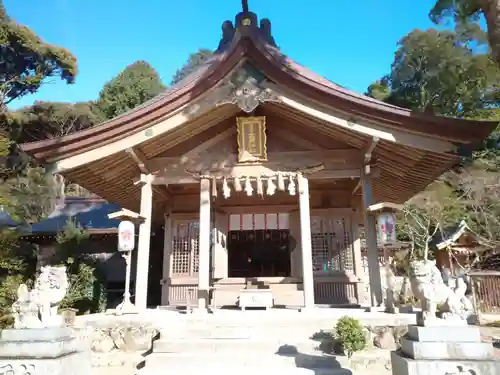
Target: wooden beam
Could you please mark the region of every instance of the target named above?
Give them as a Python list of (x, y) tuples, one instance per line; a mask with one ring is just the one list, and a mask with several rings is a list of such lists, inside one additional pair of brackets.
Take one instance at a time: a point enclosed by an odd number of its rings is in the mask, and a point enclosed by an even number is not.
[[(211, 172), (207, 174), (216, 178), (221, 178), (225, 177), (229, 179), (245, 176), (253, 177), (255, 178), (259, 176), (273, 175), (277, 171), (264, 166), (240, 166), (227, 170)], [(334, 170), (328, 169), (322, 170), (308, 175), (309, 180), (341, 179), (360, 178), (362, 172), (360, 167), (353, 169), (338, 169)], [(195, 175), (186, 174), (182, 175), (158, 175), (152, 176), (153, 180), (152, 183), (156, 185), (161, 184), (190, 184), (199, 183), (199, 178)], [(376, 178), (380, 173), (380, 169), (376, 167), (371, 169), (371, 175)]]
[(267, 130), (268, 132), (277, 136), (298, 146), (313, 150), (321, 150), (322, 148), (315, 143), (300, 137), (300, 136), (291, 133), (281, 129), (271, 128)]
[[(142, 152), (142, 151), (137, 148), (129, 148), (125, 150), (137, 164), (140, 170), (144, 174), (149, 174), (152, 172), (148, 166), (148, 160), (146, 156)], [(159, 195), (167, 201), (171, 199), (172, 195), (167, 186), (154, 186), (153, 191)]]
[(227, 129), (221, 133), (201, 144), (196, 147), (183, 155), (182, 157), (189, 158), (195, 157), (201, 153), (204, 152), (218, 144), (220, 142), (232, 136), (236, 135), (236, 127), (232, 127)]
[(370, 205), (366, 210), (371, 213), (391, 212), (395, 212), (402, 211), (404, 206), (400, 204), (396, 204), (391, 202), (381, 202), (379, 203)]
[[(268, 163), (277, 164), (281, 164), (284, 170), (297, 168), (313, 165), (333, 163), (342, 164), (353, 163), (361, 165), (363, 159), (363, 155), (358, 149), (339, 149), (335, 150), (296, 151), (282, 152), (272, 152), (268, 153)], [(215, 154), (205, 157), (195, 157), (191, 158), (186, 156), (174, 157), (159, 157), (151, 159), (148, 163), (152, 173), (160, 171), (168, 171), (173, 169), (185, 169), (198, 172), (206, 170), (225, 168), (231, 168), (242, 164), (238, 162), (238, 158), (237, 154)]]
[[(381, 124), (363, 119), (355, 122), (349, 120), (347, 116), (336, 109), (319, 104), (284, 87), (273, 84), (268, 85), (279, 96), (280, 102), (294, 110), (298, 111), (334, 126), (366, 136), (373, 137), (377, 137), (381, 139), (417, 149), (441, 153), (457, 150), (457, 146), (448, 140), (443, 140), (431, 135), (426, 134), (422, 134), (395, 126), (388, 126), (388, 124)], [(407, 121), (411, 121), (410, 117)]]
[(354, 196), (360, 188), (361, 186), (361, 179), (360, 179), (353, 190), (351, 194), (351, 196)]
[(126, 220), (130, 220), (137, 223), (141, 223), (146, 219), (137, 213), (126, 209), (122, 209), (122, 210), (112, 213), (108, 214), (108, 218), (111, 219)]
[[(364, 156), (365, 172), (370, 173), (370, 168), (369, 164), (371, 161), (373, 152), (378, 144), (380, 139), (379, 137), (373, 137), (371, 142), (370, 144), (364, 152)], [(360, 188), (361, 186), (361, 179), (360, 179), (353, 190), (350, 196), (354, 196)]]
[(147, 174), (151, 173), (147, 165), (148, 161), (147, 162), (147, 157), (143, 154), (141, 150), (131, 147), (133, 148), (130, 148), (126, 149), (127, 154), (136, 162), (141, 172), (142, 173)]
[(379, 137), (373, 137), (371, 142), (370, 144), (364, 153), (364, 163), (367, 164), (371, 162), (372, 158), (372, 154), (376, 147), (380, 139)]

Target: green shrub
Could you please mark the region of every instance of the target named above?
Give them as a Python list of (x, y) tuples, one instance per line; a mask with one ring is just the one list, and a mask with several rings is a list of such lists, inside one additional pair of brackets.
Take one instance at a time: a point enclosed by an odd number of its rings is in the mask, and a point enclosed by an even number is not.
[(3, 228), (0, 228), (0, 329), (9, 328), (13, 321), (11, 307), (13, 303), (17, 300), (17, 290), (20, 284), (24, 283), (31, 287), (36, 267), (36, 256), (34, 247), (21, 244), (18, 233), (16, 231)]
[(89, 313), (97, 313), (105, 310), (106, 304), (106, 297), (104, 289), (104, 278), (102, 274), (98, 269), (95, 261), (81, 253), (81, 246), (87, 241), (89, 236), (87, 231), (79, 227), (70, 221), (67, 225), (64, 231), (60, 232), (57, 236), (56, 252), (51, 260), (51, 264), (56, 265), (62, 265), (66, 266), (69, 286), (66, 294), (59, 307), (62, 308), (75, 308), (80, 314)]
[(364, 333), (363, 327), (360, 321), (354, 318), (348, 316), (344, 316), (339, 319), (336, 325), (335, 330), (335, 339), (340, 346), (344, 354), (346, 354), (350, 359), (354, 352), (359, 351), (364, 349), (366, 345), (366, 337)]

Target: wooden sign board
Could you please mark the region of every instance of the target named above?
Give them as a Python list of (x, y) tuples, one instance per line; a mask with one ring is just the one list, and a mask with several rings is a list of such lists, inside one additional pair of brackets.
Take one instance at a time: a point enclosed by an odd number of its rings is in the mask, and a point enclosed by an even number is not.
[(267, 161), (266, 119), (263, 115), (259, 117), (237, 117), (238, 162), (252, 162)]

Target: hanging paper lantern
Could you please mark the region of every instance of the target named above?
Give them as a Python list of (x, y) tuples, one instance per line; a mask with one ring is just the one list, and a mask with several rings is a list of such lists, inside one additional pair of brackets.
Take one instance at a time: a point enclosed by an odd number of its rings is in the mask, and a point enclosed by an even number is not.
[(391, 245), (396, 243), (396, 227), (395, 222), (396, 224), (395, 215), (392, 213), (382, 213), (377, 216), (377, 226), (379, 238), (382, 245)]

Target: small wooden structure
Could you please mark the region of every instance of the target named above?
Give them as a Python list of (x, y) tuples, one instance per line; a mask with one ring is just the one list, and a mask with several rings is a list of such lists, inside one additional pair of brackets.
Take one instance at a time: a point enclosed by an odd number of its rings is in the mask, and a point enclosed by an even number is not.
[(482, 244), (480, 239), (472, 232), (466, 222), (463, 220), (455, 226), (446, 229), (443, 234), (437, 234), (430, 244), (435, 253), (436, 263), (442, 273), (444, 278), (451, 277), (458, 277), (467, 276), (471, 278), (470, 284), (477, 309), (483, 313), (500, 313), (500, 263), (498, 254), (489, 247)]
[(430, 249), (434, 251), (436, 259), (436, 264), (443, 273), (447, 273), (451, 276), (460, 276), (470, 269), (476, 258), (480, 258), (491, 249), (481, 244), (475, 234), (471, 231), (466, 222), (463, 220), (454, 227), (446, 228), (442, 234), (438, 232), (430, 243)]

